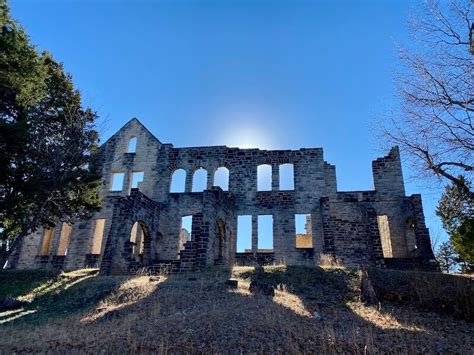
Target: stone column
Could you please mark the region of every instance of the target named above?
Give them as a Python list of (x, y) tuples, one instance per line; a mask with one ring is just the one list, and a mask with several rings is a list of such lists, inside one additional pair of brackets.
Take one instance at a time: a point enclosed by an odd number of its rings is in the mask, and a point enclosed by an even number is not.
[(258, 215), (252, 215), (252, 253), (255, 255), (258, 249)]
[(50, 251), (50, 255), (53, 256), (57, 255), (57, 253), (60, 241), (62, 229), (62, 222), (58, 222), (57, 224), (56, 222), (54, 233), (52, 238)]
[(213, 187), (214, 179), (215, 169), (211, 168), (207, 171), (207, 189), (211, 189)]
[(322, 217), (322, 228), (323, 240), (324, 244), (322, 253), (326, 254), (335, 255), (334, 238), (332, 234), (331, 223), (331, 219), (329, 203), (329, 197), (322, 197), (320, 200), (321, 209)]
[(277, 164), (272, 164), (272, 191), (278, 191), (279, 189), (279, 165)]
[(413, 194), (410, 198), (412, 207), (413, 215), (413, 226), (416, 240), (416, 244), (419, 254), (420, 258), (423, 263), (428, 263), (432, 260), (435, 260), (434, 254), (431, 245), (429, 231), (425, 224), (425, 220), (423, 211), (421, 195), (417, 194)]
[(192, 170), (187, 170), (186, 173), (185, 190), (186, 193), (191, 192), (192, 192), (192, 187), (193, 177), (194, 171)]
[(132, 173), (131, 169), (127, 169), (124, 176), (123, 187), (123, 191), (122, 189), (123, 194), (128, 195), (130, 195), (131, 191), (131, 186), (132, 180), (131, 182), (132, 177)]

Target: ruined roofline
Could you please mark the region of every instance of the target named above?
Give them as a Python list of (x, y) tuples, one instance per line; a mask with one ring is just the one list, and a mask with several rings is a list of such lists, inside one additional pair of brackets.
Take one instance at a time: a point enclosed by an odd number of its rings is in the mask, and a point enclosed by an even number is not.
[(104, 146), (122, 130), (131, 124), (136, 121), (141, 126), (161, 145), (167, 145), (163, 143), (148, 129), (138, 118), (134, 117), (127, 122), (122, 126), (113, 134), (106, 140), (101, 144), (100, 143), (99, 148), (101, 148)]
[(399, 159), (401, 158), (400, 153), (400, 151), (398, 145), (397, 145), (390, 147), (390, 150), (387, 155), (375, 159), (374, 162), (377, 162), (390, 160)]
[(138, 118), (134, 117), (131, 119), (120, 128), (111, 136), (99, 146), (100, 148), (106, 144), (110, 140), (118, 134), (121, 130), (125, 128), (129, 125), (136, 121), (141, 126), (157, 141), (160, 145), (169, 147), (173, 149), (220, 149), (225, 149), (243, 151), (250, 152), (254, 151), (265, 152), (293, 152), (313, 150), (319, 150), (323, 151), (323, 147), (304, 147), (297, 149), (271, 149), (249, 148), (245, 148), (235, 147), (224, 145), (198, 146), (184, 146), (176, 147), (171, 143), (164, 143), (159, 140)]
[(233, 147), (225, 145), (207, 146), (188, 146), (176, 147), (172, 144), (163, 144), (163, 145), (172, 147), (175, 150), (201, 149), (223, 149), (240, 151), (249, 152), (249, 153), (254, 152), (271, 152), (275, 153), (280, 152), (285, 153), (290, 152), (309, 151), (314, 150), (323, 151), (322, 147), (309, 148), (289, 149), (269, 149), (251, 148), (247, 148)]
[[(203, 146), (176, 147), (171, 143), (162, 143), (137, 117), (133, 117), (103, 143), (98, 147), (101, 148), (106, 145), (106, 143), (114, 137), (123, 129), (134, 122), (136, 122), (146, 130), (160, 145), (171, 148), (175, 150), (202, 149), (220, 149), (242, 151), (247, 153), (258, 152), (269, 152), (276, 153), (280, 152), (284, 153), (291, 152), (320, 151), (324, 157), (324, 149), (321, 147), (304, 147), (297, 149), (273, 149), (247, 148), (233, 147), (225, 145)], [(392, 146), (387, 156), (379, 157), (372, 161), (372, 164), (389, 160), (400, 160), (400, 152), (398, 146)], [(324, 165), (331, 168), (336, 168), (335, 164), (332, 164), (324, 160)], [(365, 190), (369, 192), (374, 190)], [(352, 192), (350, 191), (341, 191), (344, 192)]]

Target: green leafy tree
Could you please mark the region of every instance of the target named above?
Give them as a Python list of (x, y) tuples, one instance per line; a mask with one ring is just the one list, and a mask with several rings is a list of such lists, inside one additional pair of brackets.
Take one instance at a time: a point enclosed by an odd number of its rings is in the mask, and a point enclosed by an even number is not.
[(458, 262), (458, 256), (452, 245), (449, 241), (442, 242), (436, 254), (436, 259), (438, 260), (440, 267), (442, 271), (448, 273), (452, 271)]
[[(444, 227), (448, 233), (452, 244), (455, 250), (464, 261), (468, 264), (474, 264), (474, 201), (471, 196), (458, 186), (459, 185), (451, 184), (446, 186), (445, 190), (439, 202), (436, 213), (441, 219)], [(472, 184), (462, 176), (458, 176), (458, 180), (462, 181), (470, 190)]]
[(0, 247), (0, 268), (15, 248), (27, 234), (41, 226), (54, 224), (59, 220), (70, 220), (87, 216), (100, 208), (100, 200), (98, 194), (100, 183), (99, 175), (93, 169), (93, 153), (97, 148), (98, 134), (95, 128), (96, 113), (90, 109), (82, 107), (80, 92), (74, 89), (71, 76), (65, 73), (62, 64), (56, 62), (48, 52), (39, 53), (31, 43), (24, 29), (9, 16), (9, 8), (4, 0), (0, 0)]
[(461, 259), (462, 267), (462, 271), (468, 273), (474, 273), (474, 219), (465, 219), (460, 226), (455, 234), (451, 237), (451, 241), (456, 251), (459, 255)]

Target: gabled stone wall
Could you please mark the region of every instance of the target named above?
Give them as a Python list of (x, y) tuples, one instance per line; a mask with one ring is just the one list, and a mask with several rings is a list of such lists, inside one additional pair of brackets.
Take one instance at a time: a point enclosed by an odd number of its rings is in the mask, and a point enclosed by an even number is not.
[[(72, 236), (65, 256), (57, 255), (59, 226), (55, 233), (50, 255), (38, 256), (43, 234), (42, 229), (27, 236), (10, 261), (10, 266), (18, 268), (52, 268), (73, 269), (88, 266), (100, 266), (103, 273), (130, 273), (145, 268), (152, 271), (169, 270), (178, 272), (199, 269), (209, 265), (232, 265), (236, 258), (245, 264), (267, 262), (294, 264), (313, 264), (321, 254), (329, 254), (348, 265), (373, 265), (384, 267), (386, 258), (417, 260), (420, 265), (435, 265), (419, 195), (405, 196), (405, 192), (399, 152), (395, 146), (387, 156), (372, 161), (374, 191), (337, 192), (336, 167), (324, 161), (322, 148), (305, 148), (297, 150), (276, 150), (242, 149), (223, 146), (178, 148), (160, 142), (136, 119), (132, 119), (102, 145), (95, 157), (96, 165), (102, 173), (103, 184), (100, 192), (103, 199), (103, 209), (89, 220), (77, 221), (72, 225)], [(273, 215), (273, 250), (263, 254), (258, 248), (258, 215)], [(248, 253), (236, 253), (238, 228), (237, 221), (239, 215), (252, 215), (252, 244)], [(295, 214), (307, 214), (311, 216), (312, 248), (296, 248)], [(145, 233), (145, 251), (138, 262), (131, 252), (130, 233), (134, 222), (139, 222)], [(292, 164), (294, 172), (294, 190), (279, 190), (279, 170), (281, 164)], [(270, 191), (257, 191), (257, 170), (259, 165), (270, 165), (272, 169)], [(92, 254), (92, 238), (97, 219), (105, 220), (100, 253)], [(192, 240), (180, 244), (181, 217), (193, 215)], [(169, 193), (173, 174), (177, 169), (184, 169), (186, 176), (183, 193)], [(229, 191), (214, 187), (214, 173), (220, 166), (229, 170)], [(192, 193), (193, 173), (201, 167), (207, 171), (206, 190)], [(123, 173), (124, 181), (121, 191), (111, 191), (113, 173)], [(386, 222), (384, 232), (389, 231), (390, 246), (383, 244), (377, 220), (381, 218)], [(132, 177), (134, 172), (143, 172), (144, 179), (132, 190)], [(132, 136), (137, 140), (135, 152), (128, 152), (128, 146)]]

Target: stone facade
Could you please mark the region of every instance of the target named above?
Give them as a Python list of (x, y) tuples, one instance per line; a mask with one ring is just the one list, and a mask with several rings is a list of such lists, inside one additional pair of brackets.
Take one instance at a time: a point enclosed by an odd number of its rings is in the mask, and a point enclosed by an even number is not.
[[(118, 274), (134, 272), (144, 269), (151, 272), (168, 271), (174, 272), (196, 270), (211, 265), (282, 263), (294, 265), (313, 264), (320, 254), (330, 254), (345, 265), (416, 265), (427, 268), (436, 268), (428, 231), (425, 225), (420, 195), (405, 196), (405, 191), (398, 148), (394, 146), (387, 156), (373, 161), (374, 191), (338, 192), (335, 167), (325, 162), (322, 148), (291, 150), (268, 150), (232, 148), (224, 146), (179, 148), (160, 142), (136, 119), (132, 119), (102, 145), (96, 157), (97, 164), (102, 172), (103, 182), (101, 191), (103, 209), (89, 220), (76, 221), (69, 230), (66, 238), (59, 222), (53, 231), (40, 230), (28, 236), (11, 258), (9, 265), (15, 268), (48, 268), (73, 269), (85, 267), (100, 267), (104, 274)], [(258, 215), (271, 215), (273, 219), (273, 250), (258, 250)], [(237, 252), (238, 216), (252, 216), (251, 243), (247, 252)], [(305, 247), (296, 247), (295, 214), (305, 214), (311, 217), (305, 223), (312, 241), (305, 241)], [(279, 190), (279, 169), (282, 164), (292, 164), (294, 189)], [(257, 167), (268, 164), (271, 168), (271, 188), (266, 191), (257, 191)], [(207, 171), (206, 190), (193, 192), (193, 174), (201, 167)], [(214, 172), (223, 167), (229, 171), (228, 192), (214, 185)], [(186, 176), (182, 192), (170, 192), (173, 177), (178, 170)], [(191, 234), (183, 239), (181, 220), (182, 216), (192, 216)]]

